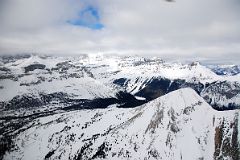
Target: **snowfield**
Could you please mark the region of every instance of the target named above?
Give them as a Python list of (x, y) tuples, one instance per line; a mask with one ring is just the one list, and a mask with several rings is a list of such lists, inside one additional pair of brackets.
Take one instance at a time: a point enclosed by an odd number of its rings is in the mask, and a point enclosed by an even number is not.
[(20, 57), (0, 57), (0, 159), (8, 160), (17, 159), (21, 160), (64, 159), (78, 160), (87, 159), (144, 159), (181, 160), (240, 160), (240, 79), (239, 68), (234, 65), (228, 66), (205, 66), (198, 62), (186, 64), (166, 62), (158, 58), (148, 58), (133, 56), (124, 57), (105, 55), (83, 55), (76, 57), (61, 57), (32, 55)]
[[(178, 160), (182, 159), (186, 160), (201, 159), (219, 159), (216, 157), (221, 157), (224, 159), (230, 159), (232, 155), (225, 155), (225, 153), (217, 153), (216, 148), (216, 140), (218, 136), (218, 128), (225, 124), (224, 128), (225, 133), (223, 139), (227, 143), (231, 144), (236, 128), (238, 111), (232, 111), (220, 112), (213, 109), (192, 89), (187, 88), (174, 91), (139, 107), (123, 109), (114, 107), (102, 109), (75, 111), (37, 119), (29, 124), (30, 128), (20, 134), (15, 140), (15, 145), (14, 149), (6, 154), (4, 160), (17, 159), (27, 160), (30, 159), (35, 160), (47, 158), (54, 159), (98, 159), (102, 158), (111, 159), (165, 159)], [(221, 143), (219, 147), (225, 147)]]

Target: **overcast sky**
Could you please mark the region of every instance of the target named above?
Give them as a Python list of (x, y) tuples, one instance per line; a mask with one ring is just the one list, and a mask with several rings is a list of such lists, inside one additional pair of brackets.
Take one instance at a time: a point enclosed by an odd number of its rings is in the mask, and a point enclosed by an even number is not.
[(67, 54), (92, 53), (111, 53), (126, 54), (155, 55), (169, 59), (184, 59), (207, 60), (213, 60), (221, 62), (240, 62), (240, 0), (175, 0), (175, 2), (169, 2), (162, 0), (0, 0), (0, 54), (19, 53)]

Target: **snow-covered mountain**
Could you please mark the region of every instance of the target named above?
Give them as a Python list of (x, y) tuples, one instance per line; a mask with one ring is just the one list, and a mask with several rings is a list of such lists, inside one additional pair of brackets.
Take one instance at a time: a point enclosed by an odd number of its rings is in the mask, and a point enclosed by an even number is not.
[(110, 159), (172, 159), (176, 160), (211, 159), (238, 159), (240, 150), (237, 140), (238, 136), (238, 111), (231, 111), (219, 112), (213, 109), (193, 90), (188, 88), (175, 91), (136, 108), (127, 108), (123, 109), (114, 107), (103, 109), (74, 111), (66, 113), (57, 114), (37, 119), (27, 125), (25, 130), (16, 137), (14, 141), (14, 148), (7, 153), (4, 157), (5, 160), (16, 159), (68, 159), (99, 159), (103, 158)]
[[(98, 159), (102, 158), (113, 159), (223, 159), (239, 159), (239, 133), (240, 83), (240, 75), (218, 75), (209, 68), (198, 62), (187, 64), (165, 62), (158, 58), (147, 58), (134, 56), (122, 57), (118, 56), (88, 55), (82, 55), (74, 57), (66, 57), (27, 55), (25, 56), (8, 56), (0, 58), (0, 159), (28, 159)], [(190, 146), (192, 150), (190, 154), (188, 150)]]
[[(63, 57), (33, 56), (14, 59), (15, 58), (10, 59), (2, 58), (2, 64), (0, 68), (1, 73), (0, 80), (0, 95), (1, 93), (0, 101), (5, 102), (22, 95), (33, 95), (34, 97), (38, 97), (43, 94), (47, 95), (62, 92), (73, 99), (89, 99), (114, 97), (120, 91), (125, 91), (139, 97), (140, 94), (143, 98), (153, 99), (165, 94), (170, 91), (185, 87), (191, 87), (199, 93), (203, 92), (202, 95), (213, 85), (223, 82), (230, 86), (234, 84), (236, 92), (233, 92), (230, 101), (227, 96), (222, 94), (218, 94), (219, 97), (209, 97), (219, 106), (217, 107), (228, 106), (230, 102), (240, 106), (239, 101), (235, 100), (239, 96), (239, 92), (240, 75), (230, 76), (223, 76), (217, 75), (208, 68), (202, 65), (198, 62), (194, 62), (190, 64), (168, 63), (158, 58), (125, 57), (107, 56), (82, 55), (77, 57)], [(222, 102), (220, 99), (227, 99), (227, 101)], [(231, 91), (230, 87), (227, 92)]]
[(238, 65), (210, 65), (206, 66), (208, 67), (214, 72), (219, 75), (236, 75), (240, 73), (240, 66)]

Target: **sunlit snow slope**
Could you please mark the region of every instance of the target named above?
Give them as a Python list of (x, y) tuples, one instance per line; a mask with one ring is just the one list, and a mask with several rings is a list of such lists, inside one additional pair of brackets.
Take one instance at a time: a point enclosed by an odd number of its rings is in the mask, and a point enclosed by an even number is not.
[(156, 99), (141, 106), (134, 108), (123, 109), (113, 107), (104, 109), (86, 110), (75, 111), (53, 115), (37, 119), (25, 126), (26, 130), (18, 135), (14, 141), (15, 147), (3, 157), (5, 160), (16, 159), (28, 160), (41, 159), (98, 159), (102, 158), (111, 159), (154, 159), (173, 160), (226, 159), (232, 159), (237, 160), (239, 157), (239, 147), (237, 142), (238, 136), (238, 110), (220, 112), (213, 109), (192, 89), (187, 88), (174, 91), (166, 95)]

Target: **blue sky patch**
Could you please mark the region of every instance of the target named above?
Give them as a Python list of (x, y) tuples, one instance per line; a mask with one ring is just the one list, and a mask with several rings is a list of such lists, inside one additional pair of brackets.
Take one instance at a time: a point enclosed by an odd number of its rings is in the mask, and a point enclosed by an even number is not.
[(80, 11), (79, 14), (78, 18), (76, 19), (71, 20), (67, 21), (69, 23), (73, 25), (75, 25), (85, 27), (92, 29), (97, 30), (104, 28), (104, 26), (100, 21), (100, 16), (98, 11), (97, 8), (93, 7), (94, 6), (89, 6), (83, 10)]

